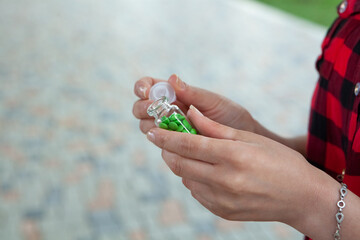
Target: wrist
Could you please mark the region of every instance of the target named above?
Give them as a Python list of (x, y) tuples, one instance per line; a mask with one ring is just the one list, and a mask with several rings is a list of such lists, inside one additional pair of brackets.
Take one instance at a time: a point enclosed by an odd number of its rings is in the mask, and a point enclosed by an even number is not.
[(336, 204), (339, 199), (339, 192), (341, 185), (339, 183), (324, 172), (316, 168), (311, 166), (313, 172), (312, 176), (308, 176), (308, 181), (306, 182), (307, 188), (301, 198), (301, 202), (297, 210), (298, 216), (292, 219), (289, 225), (290, 225), (311, 238), (316, 240), (327, 239), (331, 240), (336, 228), (336, 221), (335, 216), (337, 212), (337, 208)]

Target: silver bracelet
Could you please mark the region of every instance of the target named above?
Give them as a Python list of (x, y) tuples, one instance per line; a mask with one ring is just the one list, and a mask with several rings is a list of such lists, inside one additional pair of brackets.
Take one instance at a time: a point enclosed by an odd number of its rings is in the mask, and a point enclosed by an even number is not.
[(340, 234), (341, 224), (344, 219), (344, 215), (342, 212), (343, 208), (345, 207), (345, 203), (344, 199), (347, 194), (347, 185), (343, 183), (341, 183), (340, 195), (340, 199), (337, 203), (338, 208), (339, 208), (337, 213), (336, 214), (337, 226), (336, 230), (334, 234), (334, 240), (340, 240)]

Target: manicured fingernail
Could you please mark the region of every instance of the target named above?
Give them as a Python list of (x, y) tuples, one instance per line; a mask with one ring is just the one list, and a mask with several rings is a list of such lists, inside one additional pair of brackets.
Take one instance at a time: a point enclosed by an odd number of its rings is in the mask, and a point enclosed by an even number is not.
[(148, 97), (146, 95), (147, 88), (143, 86), (141, 86), (138, 88), (139, 92), (144, 96), (144, 98)]
[(148, 141), (149, 139), (152, 143), (153, 142), (155, 141), (155, 136), (153, 132), (151, 131), (150, 130), (147, 134)]
[(192, 110), (193, 110), (198, 114), (202, 116), (204, 115), (197, 109), (197, 108), (192, 105), (191, 104), (189, 108)]
[(176, 75), (176, 83), (179, 89), (184, 90), (186, 86), (184, 82)]

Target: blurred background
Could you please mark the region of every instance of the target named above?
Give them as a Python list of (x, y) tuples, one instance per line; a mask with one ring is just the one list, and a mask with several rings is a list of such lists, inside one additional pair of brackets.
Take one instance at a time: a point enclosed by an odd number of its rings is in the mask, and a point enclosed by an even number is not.
[[(291, 228), (279, 223), (228, 222), (211, 214), (194, 200), (178, 178), (171, 173), (161, 159), (160, 151), (147, 141), (138, 128), (138, 121), (132, 116), (132, 105), (136, 99), (133, 93), (134, 82), (144, 75), (166, 79), (175, 72), (187, 83), (223, 94), (244, 106), (263, 124), (270, 129), (286, 136), (306, 133), (310, 100), (317, 78), (314, 66), (326, 28), (322, 25), (329, 24), (336, 15), (336, 5), (328, 1), (327, 21), (315, 23), (289, 15), (268, 5), (250, 0), (104, 0), (100, 1), (90, 0), (0, 0), (0, 239), (9, 240), (58, 240), (96, 240), (119, 239), (141, 240), (184, 239), (206, 240), (225, 239), (302, 239), (302, 235)], [(305, 7), (313, 6), (313, 16), (324, 9), (307, 1), (287, 1), (286, 7), (300, 9), (299, 2)], [(269, 3), (284, 7), (283, 1), (274, 1)]]

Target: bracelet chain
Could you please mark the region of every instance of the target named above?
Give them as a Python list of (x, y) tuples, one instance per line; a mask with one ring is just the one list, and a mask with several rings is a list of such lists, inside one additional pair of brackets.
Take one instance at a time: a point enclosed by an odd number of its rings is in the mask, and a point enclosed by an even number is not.
[(340, 234), (341, 224), (344, 219), (343, 209), (345, 206), (346, 205), (344, 199), (347, 193), (347, 185), (343, 183), (341, 183), (340, 195), (340, 199), (337, 203), (338, 211), (336, 214), (337, 227), (335, 232), (333, 236), (334, 238), (334, 240), (340, 240)]

